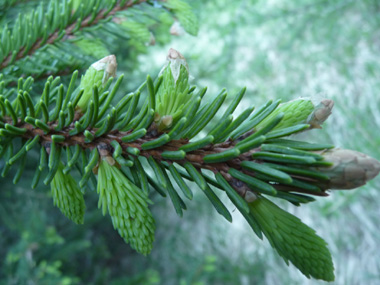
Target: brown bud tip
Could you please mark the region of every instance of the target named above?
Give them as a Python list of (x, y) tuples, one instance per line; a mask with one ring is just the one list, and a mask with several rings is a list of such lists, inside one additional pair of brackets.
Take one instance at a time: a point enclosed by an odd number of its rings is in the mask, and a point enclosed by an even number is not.
[(181, 65), (185, 67), (187, 74), (187, 78), (189, 75), (189, 71), (187, 63), (185, 58), (181, 53), (176, 50), (172, 48), (170, 48), (168, 52), (167, 59), (167, 63), (162, 69), (160, 72), (160, 76), (166, 68), (170, 65), (171, 74), (172, 74), (174, 81), (175, 85), (179, 77), (181, 69)]
[(107, 79), (112, 76), (112, 77), (116, 77), (117, 63), (115, 55), (109, 55), (92, 64), (92, 67), (97, 70), (103, 70), (105, 75), (107, 78)]
[(169, 60), (181, 59), (185, 59), (183, 55), (178, 51), (172, 48), (170, 48), (168, 53), (167, 58)]
[(333, 163), (333, 166), (326, 168), (319, 168), (318, 170), (326, 173), (330, 178), (330, 182), (328, 186), (333, 189), (353, 189), (361, 186), (378, 175), (380, 171), (380, 162), (373, 158), (362, 153), (351, 150), (341, 149), (333, 149), (324, 153), (325, 160)]
[(323, 99), (315, 108), (314, 112), (310, 115), (308, 120), (308, 124), (310, 124), (311, 128), (321, 128), (321, 124), (331, 115), (334, 104), (334, 101), (329, 99)]

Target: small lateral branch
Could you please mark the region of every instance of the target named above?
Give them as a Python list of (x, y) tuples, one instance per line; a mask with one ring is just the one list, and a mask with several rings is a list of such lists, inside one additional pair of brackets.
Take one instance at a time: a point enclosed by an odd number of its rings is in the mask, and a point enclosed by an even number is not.
[[(148, 1), (146, 0), (140, 0), (136, 1), (130, 0), (122, 6), (116, 5), (111, 11), (107, 13), (105, 9), (99, 12), (94, 20), (92, 20), (92, 15), (90, 15), (84, 19), (81, 23), (80, 28), (81, 29), (88, 27), (93, 26), (99, 23), (99, 22), (107, 17), (115, 15), (117, 12), (121, 11), (126, 10), (135, 5), (137, 5)], [(55, 31), (54, 33), (50, 34), (46, 41), (42, 38), (35, 42), (26, 54), (25, 52), (26, 46), (18, 51), (15, 57), (15, 60), (19, 60), (33, 54), (44, 45), (54, 44), (59, 37), (60, 33), (59, 31)], [(77, 28), (77, 22), (74, 22), (65, 29), (65, 37), (66, 39), (73, 35)], [(3, 61), (0, 65), (0, 69), (3, 69), (8, 66), (11, 62), (13, 57), (13, 53), (11, 53), (6, 57), (5, 57)]]

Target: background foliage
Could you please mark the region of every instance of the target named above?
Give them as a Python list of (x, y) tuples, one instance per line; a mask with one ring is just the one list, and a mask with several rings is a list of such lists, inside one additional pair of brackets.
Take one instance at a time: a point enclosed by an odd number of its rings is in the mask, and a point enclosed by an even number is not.
[[(237, 1), (215, 0), (190, 2), (198, 12), (201, 28), (197, 37), (184, 34), (179, 37), (170, 36), (169, 31), (172, 21), (167, 17), (151, 24), (157, 45), (148, 47), (137, 40), (110, 37), (107, 49), (118, 56), (119, 73), (126, 73), (127, 88), (133, 88), (149, 74), (156, 75), (163, 64), (168, 48), (173, 47), (181, 51), (187, 59), (196, 85), (209, 87), (208, 96), (212, 96), (225, 86), (233, 93), (243, 86), (249, 87), (246, 105), (259, 105), (269, 98), (280, 98), (284, 101), (299, 97), (332, 98), (336, 104), (332, 115), (317, 136), (314, 131), (308, 132), (308, 140), (328, 143), (359, 150), (379, 159), (380, 127), (379, 112), (380, 104), (378, 79), (380, 74), (379, 59), (380, 5), (377, 0), (354, 1), (316, 1), (306, 0), (290, 1)], [(128, 284), (221, 284), (240, 283), (245, 284), (318, 283), (306, 279), (292, 266), (287, 268), (267, 242), (263, 245), (252, 233), (237, 211), (225, 201), (233, 213), (234, 223), (230, 224), (214, 213), (197, 193), (184, 218), (180, 219), (174, 212), (168, 200), (152, 198), (155, 203), (152, 210), (157, 222), (155, 247), (150, 256), (144, 257), (133, 252), (122, 240), (96, 208), (96, 195), (87, 200), (86, 224), (79, 226), (73, 225), (52, 204), (48, 188), (30, 189), (30, 177), (27, 172), (22, 182), (14, 186), (11, 179), (3, 179), (0, 194), (0, 255), (4, 257), (0, 262), (0, 278), (4, 284), (72, 284), (89, 283)], [(380, 241), (378, 195), (380, 182), (378, 178), (367, 186), (350, 192), (337, 192), (306, 207), (297, 208), (282, 205), (301, 218), (327, 240), (334, 259), (337, 284), (375, 284), (380, 278), (380, 262), (377, 245)], [(11, 9), (8, 19), (18, 15)]]

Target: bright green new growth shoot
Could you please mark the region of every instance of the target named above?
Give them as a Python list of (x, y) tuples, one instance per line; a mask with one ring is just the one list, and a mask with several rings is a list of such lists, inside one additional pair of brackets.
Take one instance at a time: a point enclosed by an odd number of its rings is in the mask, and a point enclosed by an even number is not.
[(153, 246), (155, 225), (152, 215), (148, 207), (149, 200), (146, 192), (142, 191), (126, 178), (118, 168), (115, 161), (110, 157), (105, 157), (100, 160), (98, 170), (98, 182), (97, 191), (99, 195), (99, 200), (98, 207), (102, 209), (104, 215), (108, 211), (111, 217), (114, 228), (119, 232), (120, 236), (136, 250), (145, 255), (149, 254)]
[(51, 183), (51, 190), (53, 198), (54, 205), (56, 205), (66, 217), (78, 224), (83, 224), (84, 219), (85, 207), (85, 202), (82, 193), (73, 177), (69, 174), (64, 174), (63, 169), (64, 165), (60, 162), (56, 173)]
[(87, 110), (88, 104), (92, 96), (94, 88), (97, 88), (100, 93), (110, 77), (115, 77), (117, 65), (116, 61), (116, 57), (114, 55), (110, 55), (105, 57), (97, 62), (93, 63), (82, 78), (79, 88), (84, 90), (82, 95), (77, 105), (83, 113)]
[(283, 210), (268, 200), (262, 197), (258, 197), (254, 202), (249, 203), (250, 210), (255, 219), (272, 246), (286, 262), (291, 261), (305, 276), (330, 281), (334, 281), (333, 264), (331, 255), (324, 240), (314, 233), (315, 231), (303, 223), (296, 217)]
[(177, 51), (173, 49), (170, 49), (167, 58), (168, 62), (161, 72), (162, 82), (156, 94), (156, 109), (154, 120), (160, 131), (162, 131), (171, 128), (181, 117), (183, 113), (189, 106), (193, 97), (193, 94), (189, 93), (189, 73), (187, 64), (185, 58)]
[(310, 128), (321, 128), (321, 124), (326, 120), (331, 113), (333, 106), (333, 101), (328, 99), (324, 99), (316, 105), (309, 99), (305, 98), (302, 98), (294, 100), (279, 105), (279, 107), (258, 126), (263, 125), (282, 112), (285, 114), (283, 119), (281, 121), (273, 130), (278, 129), (294, 126), (298, 124), (310, 124)]

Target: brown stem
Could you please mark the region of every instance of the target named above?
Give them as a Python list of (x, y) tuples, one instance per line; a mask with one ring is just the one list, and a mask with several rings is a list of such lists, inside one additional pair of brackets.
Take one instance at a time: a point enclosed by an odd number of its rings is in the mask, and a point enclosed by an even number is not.
[[(40, 142), (43, 146), (52, 142), (52, 135), (60, 135), (65, 137), (64, 141), (57, 144), (66, 147), (79, 145), (84, 149), (92, 149), (101, 144), (111, 145), (111, 142), (115, 140), (122, 146), (124, 155), (128, 154), (126, 151), (127, 147), (139, 148), (141, 156), (148, 157), (152, 156), (157, 159), (171, 162), (173, 161), (162, 159), (162, 152), (167, 151), (175, 151), (188, 143), (187, 139), (174, 140), (160, 147), (153, 149), (144, 150), (141, 146), (144, 143), (156, 139), (159, 135), (153, 137), (150, 134), (143, 137), (132, 142), (126, 143), (122, 141), (123, 137), (131, 133), (131, 131), (123, 132), (115, 130), (96, 138), (90, 142), (85, 141), (86, 138), (82, 132), (76, 135), (69, 135), (69, 132), (74, 129), (73, 123), (61, 131), (55, 131), (54, 128), (57, 124), (53, 123), (49, 124), (51, 128), (49, 132), (45, 133), (42, 129), (36, 128), (28, 123), (20, 122), (16, 126), (28, 130), (21, 137), (25, 139), (30, 139), (36, 136), (40, 136)], [(183, 160), (176, 160), (179, 164), (183, 164), (188, 161), (198, 168), (208, 169), (214, 172), (222, 171), (228, 171), (230, 165), (226, 163), (221, 163), (207, 164), (203, 162), (203, 157), (209, 154), (218, 153), (226, 150), (232, 146), (224, 143), (215, 145), (211, 148), (207, 147), (190, 152), (188, 152)], [(86, 129), (94, 135), (97, 129), (92, 128)], [(13, 124), (10, 118), (6, 118), (5, 123)], [(245, 159), (246, 154), (240, 158)], [(238, 162), (232, 163), (233, 165), (237, 163)]]
[[(91, 21), (92, 15), (90, 15), (82, 21), (79, 29), (81, 29), (95, 25), (100, 21), (106, 18), (106, 17), (115, 15), (117, 12), (125, 10), (135, 5), (140, 4), (148, 0), (131, 1), (133, 0), (127, 2), (124, 6), (117, 5), (107, 14), (105, 9), (101, 10), (93, 21)], [(15, 60), (19, 60), (25, 57), (33, 54), (44, 45), (50, 44), (54, 44), (60, 34), (59, 30), (57, 30), (49, 36), (45, 42), (42, 38), (34, 43), (27, 53), (25, 53), (25, 47), (19, 50), (19, 51), (16, 55)], [(65, 40), (74, 34), (73, 32), (77, 25), (77, 22), (74, 22), (65, 29)], [(12, 52), (5, 57), (3, 61), (0, 65), (0, 69), (4, 69), (6, 67), (11, 63), (12, 57)]]
[[(252, 154), (260, 150), (260, 147), (244, 153), (234, 159), (225, 162), (217, 163), (205, 163), (203, 159), (206, 155), (218, 153), (222, 152), (234, 147), (234, 142), (229, 140), (225, 142), (208, 146), (186, 153), (185, 159), (172, 161), (162, 157), (163, 151), (176, 151), (188, 143), (188, 139), (173, 140), (162, 146), (152, 149), (145, 150), (141, 147), (143, 143), (156, 139), (161, 135), (156, 132), (149, 132), (143, 137), (132, 142), (126, 143), (122, 141), (123, 137), (131, 133), (131, 131), (121, 132), (123, 131), (113, 130), (97, 138), (90, 142), (86, 142), (86, 138), (83, 133), (72, 135), (68, 134), (75, 128), (73, 123), (62, 130), (58, 131), (54, 129), (58, 123), (55, 122), (49, 123), (50, 130), (46, 134), (42, 129), (36, 128), (32, 125), (21, 121), (15, 126), (26, 129), (26, 132), (19, 137), (27, 140), (39, 136), (41, 145), (47, 147), (51, 144), (53, 135), (60, 135), (65, 137), (64, 141), (57, 144), (63, 147), (68, 147), (78, 145), (83, 149), (92, 149), (101, 146), (109, 146), (103, 150), (112, 155), (113, 148), (111, 146), (111, 141), (117, 141), (121, 146), (123, 150), (123, 155), (127, 157), (129, 155), (126, 150), (129, 146), (140, 150), (140, 155), (147, 158), (152, 157), (160, 161), (165, 161), (169, 163), (175, 162), (183, 166), (187, 161), (199, 170), (204, 169), (210, 170), (215, 173), (221, 173), (223, 176), (236, 191), (240, 196), (245, 197), (248, 191), (252, 191), (246, 184), (232, 177), (228, 172), (230, 167), (239, 170), (253, 177), (255, 173), (242, 168), (240, 163), (247, 160), (261, 162), (252, 159)], [(313, 192), (291, 186), (279, 184), (272, 184), (277, 190), (287, 192), (296, 192), (320, 196), (327, 196), (326, 192)], [(11, 118), (5, 117), (2, 122), (9, 124), (13, 124)], [(95, 135), (97, 129), (89, 127), (88, 131)], [(310, 181), (309, 177), (296, 177), (311, 182), (319, 182), (317, 181)]]

